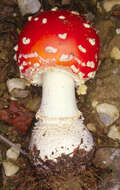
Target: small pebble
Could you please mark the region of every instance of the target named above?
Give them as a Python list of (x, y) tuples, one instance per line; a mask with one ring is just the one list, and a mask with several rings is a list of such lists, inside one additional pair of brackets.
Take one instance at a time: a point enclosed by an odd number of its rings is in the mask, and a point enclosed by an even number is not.
[(41, 4), (39, 0), (33, 0), (35, 1), (31, 0), (23, 0), (25, 1), (21, 0), (17, 0), (19, 8), (21, 12), (21, 13), (23, 16), (27, 14), (33, 14), (39, 11), (39, 10), (41, 6)]
[(114, 46), (110, 54), (110, 57), (116, 60), (120, 60), (120, 52), (119, 48), (115, 46), (115, 48)]
[(3, 166), (5, 173), (5, 175), (10, 177), (11, 176), (17, 173), (19, 169), (19, 167), (8, 161), (3, 161)]
[(110, 125), (119, 118), (119, 111), (116, 106), (106, 103), (101, 103), (103, 104), (98, 104), (96, 107), (97, 112), (101, 121), (102, 122), (103, 122), (105, 126), (109, 126)]
[(7, 82), (8, 91), (10, 92), (15, 88), (21, 89), (25, 89), (26, 85), (26, 83), (27, 83), (25, 79), (17, 78), (11, 78), (13, 79), (8, 79)]
[(103, 6), (106, 12), (107, 12), (111, 11), (114, 6), (116, 5), (120, 5), (120, 0), (104, 0), (103, 2)]
[(120, 28), (117, 28), (116, 30), (116, 34), (118, 34), (119, 36), (120, 32)]
[(120, 131), (118, 130), (118, 126), (117, 128), (114, 124), (113, 126), (111, 126), (109, 131), (107, 135), (109, 137), (115, 140), (118, 139), (120, 140)]
[(27, 85), (27, 81), (26, 80), (22, 78), (23, 79), (19, 78), (11, 78), (13, 79), (8, 79), (7, 82), (7, 86), (8, 90), (12, 97), (17, 98), (24, 98), (28, 96), (29, 92), (30, 91), (26, 90), (25, 89)]
[[(10, 159), (16, 161), (18, 158), (20, 154), (19, 150), (18, 150), (13, 147), (12, 147), (8, 149), (6, 153), (7, 160), (8, 159)], [(16, 145), (20, 147), (20, 144), (18, 144)]]
[(120, 190), (120, 185), (119, 184), (115, 184), (114, 187), (111, 187), (110, 190)]
[(88, 123), (86, 127), (87, 127), (89, 131), (94, 132), (96, 132), (96, 128), (94, 123)]
[(110, 172), (105, 173), (104, 171), (101, 176), (101, 180), (99, 182), (99, 190), (119, 190), (120, 184), (120, 166), (120, 148), (117, 148), (105, 147), (103, 148), (99, 148), (96, 152), (93, 161), (94, 166), (103, 169), (108, 169)]

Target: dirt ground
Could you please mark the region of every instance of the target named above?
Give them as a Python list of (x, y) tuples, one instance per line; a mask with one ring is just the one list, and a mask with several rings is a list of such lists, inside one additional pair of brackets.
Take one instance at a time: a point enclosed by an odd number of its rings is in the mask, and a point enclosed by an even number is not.
[[(102, 147), (120, 148), (120, 140), (108, 137), (108, 132), (111, 126), (105, 127), (103, 123), (100, 120), (97, 113), (92, 105), (93, 101), (96, 101), (100, 103), (106, 103), (114, 105), (120, 110), (120, 52), (118, 58), (115, 58), (110, 54), (115, 46), (120, 50), (120, 33), (115, 30), (120, 28), (120, 7), (118, 6), (107, 12), (104, 9), (102, 5), (103, 1), (76, 0), (72, 0), (70, 5), (64, 8), (76, 10), (83, 14), (85, 14), (92, 23), (96, 29), (100, 38), (100, 47), (101, 45), (100, 60), (101, 63), (94, 79), (87, 81), (87, 88), (88, 86), (87, 94), (78, 96), (76, 92), (77, 105), (86, 119), (84, 124), (93, 124), (94, 128), (91, 132), (94, 138), (96, 145), (96, 151)], [(22, 149), (28, 152), (28, 147), (31, 133), (35, 120), (35, 113), (40, 105), (42, 88), (30, 86), (27, 87), (28, 93), (28, 97), (22, 98), (12, 99), (6, 84), (7, 80), (11, 78), (19, 78), (20, 76), (18, 67), (16, 62), (13, 58), (15, 53), (14, 48), (17, 42), (20, 32), (27, 21), (28, 15), (23, 17), (20, 13), (18, 6), (15, 0), (1, 0), (0, 3), (0, 134), (6, 137), (12, 142), (16, 144), (21, 144)], [(94, 165), (94, 156), (89, 167), (87, 167), (86, 171), (82, 172), (78, 175), (64, 177), (58, 176), (39, 177), (36, 173), (33, 166), (31, 164), (29, 158), (25, 155), (21, 154), (15, 163), (20, 169), (14, 176), (6, 177), (2, 164), (2, 163), (6, 158), (6, 151), (10, 146), (1, 140), (0, 141), (0, 190), (73, 190), (106, 190), (111, 188), (109, 182), (113, 177), (115, 173), (108, 168)], [(48, 10), (56, 5), (62, 8), (61, 1), (48, 0), (42, 0), (42, 8)], [(120, 117), (114, 124), (120, 127)], [(120, 176), (118, 176), (118, 181), (120, 181)]]

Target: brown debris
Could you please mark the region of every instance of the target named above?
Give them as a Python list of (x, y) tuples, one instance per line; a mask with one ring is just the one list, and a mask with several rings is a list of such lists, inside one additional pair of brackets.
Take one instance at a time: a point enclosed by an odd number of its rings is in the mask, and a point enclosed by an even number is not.
[[(55, 162), (51, 160), (47, 159), (47, 155), (46, 157), (46, 161), (43, 161), (39, 156), (39, 150), (34, 146), (33, 150), (31, 150), (31, 156), (30, 160), (33, 165), (35, 165), (35, 161), (37, 166), (36, 168), (35, 166), (36, 172), (39, 176), (45, 176), (43, 177), (52, 176), (60, 176), (65, 177), (69, 175), (74, 176), (78, 175), (82, 172), (86, 170), (86, 166), (89, 166), (94, 153), (94, 148), (89, 152), (84, 151), (86, 150), (82, 150), (76, 149), (72, 158), (70, 155), (66, 155), (62, 154), (63, 155), (57, 158), (57, 162)], [(33, 156), (34, 154), (34, 158)]]
[(9, 124), (13, 125), (17, 130), (23, 134), (25, 134), (30, 126), (32, 122), (34, 115), (34, 114), (35, 113), (31, 112), (22, 106), (15, 102), (11, 102), (9, 107), (6, 109), (1, 109), (0, 112), (0, 120), (1, 120), (8, 123)]

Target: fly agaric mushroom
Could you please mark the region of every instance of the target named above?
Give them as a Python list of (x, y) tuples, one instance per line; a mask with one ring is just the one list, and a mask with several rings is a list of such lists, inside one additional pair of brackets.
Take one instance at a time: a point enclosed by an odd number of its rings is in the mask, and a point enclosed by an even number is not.
[[(70, 168), (74, 169), (82, 163), (88, 162), (94, 150), (94, 144), (92, 136), (83, 123), (83, 118), (82, 113), (78, 110), (75, 99), (75, 85), (82, 85), (89, 79), (94, 78), (98, 66), (99, 48), (99, 38), (95, 31), (84, 17), (75, 12), (63, 10), (59, 10), (55, 11), (47, 11), (34, 16), (25, 26), (19, 37), (17, 56), (18, 63), (20, 70), (21, 76), (27, 79), (33, 85), (42, 85), (43, 89), (42, 96), (42, 102), (36, 116), (38, 120), (34, 127), (30, 144), (30, 149), (33, 155), (34, 163), (40, 170), (43, 169), (49, 170), (49, 165), (55, 173), (55, 168), (57, 165), (57, 171), (63, 172), (69, 170)], [(64, 162), (62, 161), (64, 156)]]

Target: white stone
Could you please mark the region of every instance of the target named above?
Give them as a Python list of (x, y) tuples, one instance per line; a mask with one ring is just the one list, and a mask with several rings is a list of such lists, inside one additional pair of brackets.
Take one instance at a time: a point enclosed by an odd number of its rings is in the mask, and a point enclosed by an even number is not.
[[(8, 149), (6, 153), (7, 160), (8, 159), (10, 159), (16, 161), (18, 158), (20, 154), (20, 151), (13, 147), (12, 147)], [(19, 146), (20, 148), (20, 145), (16, 145)]]
[(116, 126), (114, 124), (110, 129), (107, 136), (115, 140), (115, 139), (119, 139), (120, 141), (120, 132)]
[(27, 81), (25, 79), (17, 78), (11, 78), (13, 79), (8, 79), (7, 82), (7, 87), (10, 94), (12, 90), (16, 88), (19, 89), (25, 89), (26, 85), (27, 85)]
[(116, 34), (118, 34), (119, 36), (120, 32), (120, 28), (117, 28), (116, 30)]
[(104, 124), (104, 125), (108, 126), (113, 123), (113, 122), (119, 118), (119, 111), (116, 106), (106, 103), (101, 103), (103, 104), (98, 104), (96, 107), (96, 109), (98, 113), (100, 119)]
[(88, 123), (86, 127), (87, 127), (88, 130), (92, 132), (96, 132), (96, 128), (94, 123)]
[(114, 186), (109, 189), (112, 190), (119, 190), (120, 189), (120, 185), (119, 184), (115, 184)]
[(19, 167), (8, 161), (3, 161), (3, 166), (5, 173), (5, 175), (9, 177), (17, 173), (19, 169)]
[(20, 9), (21, 13), (23, 16), (27, 14), (31, 14), (29, 13), (33, 14), (39, 11), (39, 10), (41, 6), (41, 4), (39, 0), (17, 0), (18, 5)]
[(118, 47), (114, 46), (110, 54), (110, 57), (116, 60), (120, 60), (120, 51)]
[(120, 0), (104, 0), (103, 2), (103, 6), (106, 12), (107, 12), (111, 11), (114, 6), (116, 5), (120, 5)]
[(11, 96), (10, 98), (13, 100), (18, 100), (15, 98), (24, 98), (28, 96), (29, 92), (30, 91), (24, 88), (28, 85), (28, 84), (26, 80), (22, 78), (15, 78), (11, 79), (8, 79), (7, 84), (8, 90)]

